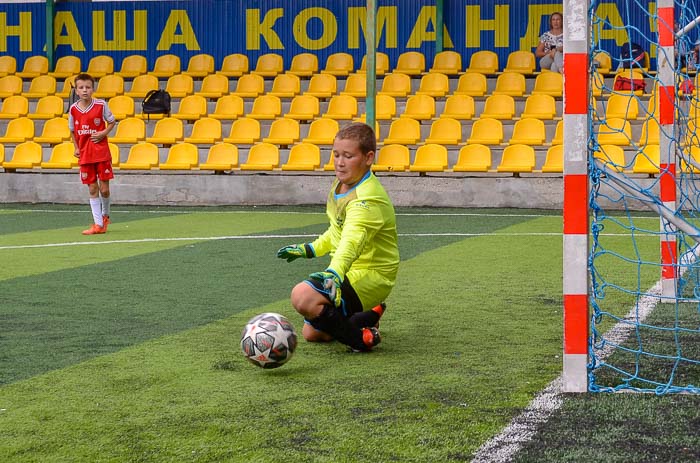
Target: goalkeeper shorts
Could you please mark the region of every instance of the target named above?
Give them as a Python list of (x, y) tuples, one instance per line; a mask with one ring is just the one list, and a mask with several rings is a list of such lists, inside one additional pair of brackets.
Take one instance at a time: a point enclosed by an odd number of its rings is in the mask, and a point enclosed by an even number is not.
[[(343, 302), (342, 308), (343, 312), (346, 316), (350, 316), (355, 313), (368, 310), (386, 300), (394, 285), (394, 280), (389, 280), (382, 274), (374, 270), (362, 269), (351, 269), (347, 273), (341, 285), (341, 294)], [(331, 302), (330, 296), (327, 290), (323, 286), (323, 282), (309, 279), (305, 281), (309, 284), (318, 292), (322, 294)]]

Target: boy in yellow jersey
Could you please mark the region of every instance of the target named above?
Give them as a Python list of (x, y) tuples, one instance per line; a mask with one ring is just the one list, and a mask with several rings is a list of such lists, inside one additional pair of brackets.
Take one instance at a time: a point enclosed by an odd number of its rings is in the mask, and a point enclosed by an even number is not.
[(399, 261), (395, 212), (387, 193), (371, 169), (376, 150), (376, 137), (372, 128), (363, 123), (353, 123), (339, 131), (334, 140), (333, 151), (336, 178), (328, 195), (326, 210), (330, 223), (329, 228), (313, 242), (282, 247), (276, 255), (290, 262), (300, 257), (311, 258), (331, 254), (330, 264), (324, 271), (313, 273), (305, 280), (294, 287), (291, 293), (291, 301), (296, 311), (306, 318), (302, 334), (307, 341), (314, 342), (336, 340), (347, 345), (354, 351), (369, 351), (381, 341), (376, 327), (385, 307), (384, 302), (395, 284)]

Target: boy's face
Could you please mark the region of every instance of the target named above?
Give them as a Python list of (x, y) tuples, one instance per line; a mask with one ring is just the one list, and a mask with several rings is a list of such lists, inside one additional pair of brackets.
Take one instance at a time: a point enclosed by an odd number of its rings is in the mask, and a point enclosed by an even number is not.
[(75, 87), (76, 93), (81, 100), (86, 101), (90, 101), (94, 90), (93, 87), (93, 82), (89, 80), (76, 80)]
[(336, 139), (334, 141), (332, 154), (334, 158), (335, 174), (339, 181), (343, 184), (351, 187), (358, 183), (370, 169), (374, 158), (374, 152), (363, 154), (358, 144), (355, 140), (347, 139)]

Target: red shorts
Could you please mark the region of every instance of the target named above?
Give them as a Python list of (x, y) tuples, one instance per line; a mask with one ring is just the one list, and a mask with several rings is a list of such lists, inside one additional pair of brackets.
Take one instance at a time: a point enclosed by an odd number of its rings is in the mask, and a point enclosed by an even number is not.
[(80, 165), (80, 176), (83, 184), (92, 184), (96, 183), (98, 178), (102, 181), (107, 181), (113, 179), (114, 175), (111, 160), (107, 160), (93, 163), (84, 164)]

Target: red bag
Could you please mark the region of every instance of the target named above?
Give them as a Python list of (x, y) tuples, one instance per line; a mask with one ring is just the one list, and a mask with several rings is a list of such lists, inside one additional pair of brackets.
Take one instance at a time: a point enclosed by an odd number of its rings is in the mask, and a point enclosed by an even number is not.
[(614, 86), (613, 90), (618, 91), (639, 91), (637, 90), (645, 91), (646, 85), (644, 79), (632, 79), (625, 77), (621, 76), (617, 76), (615, 79)]

